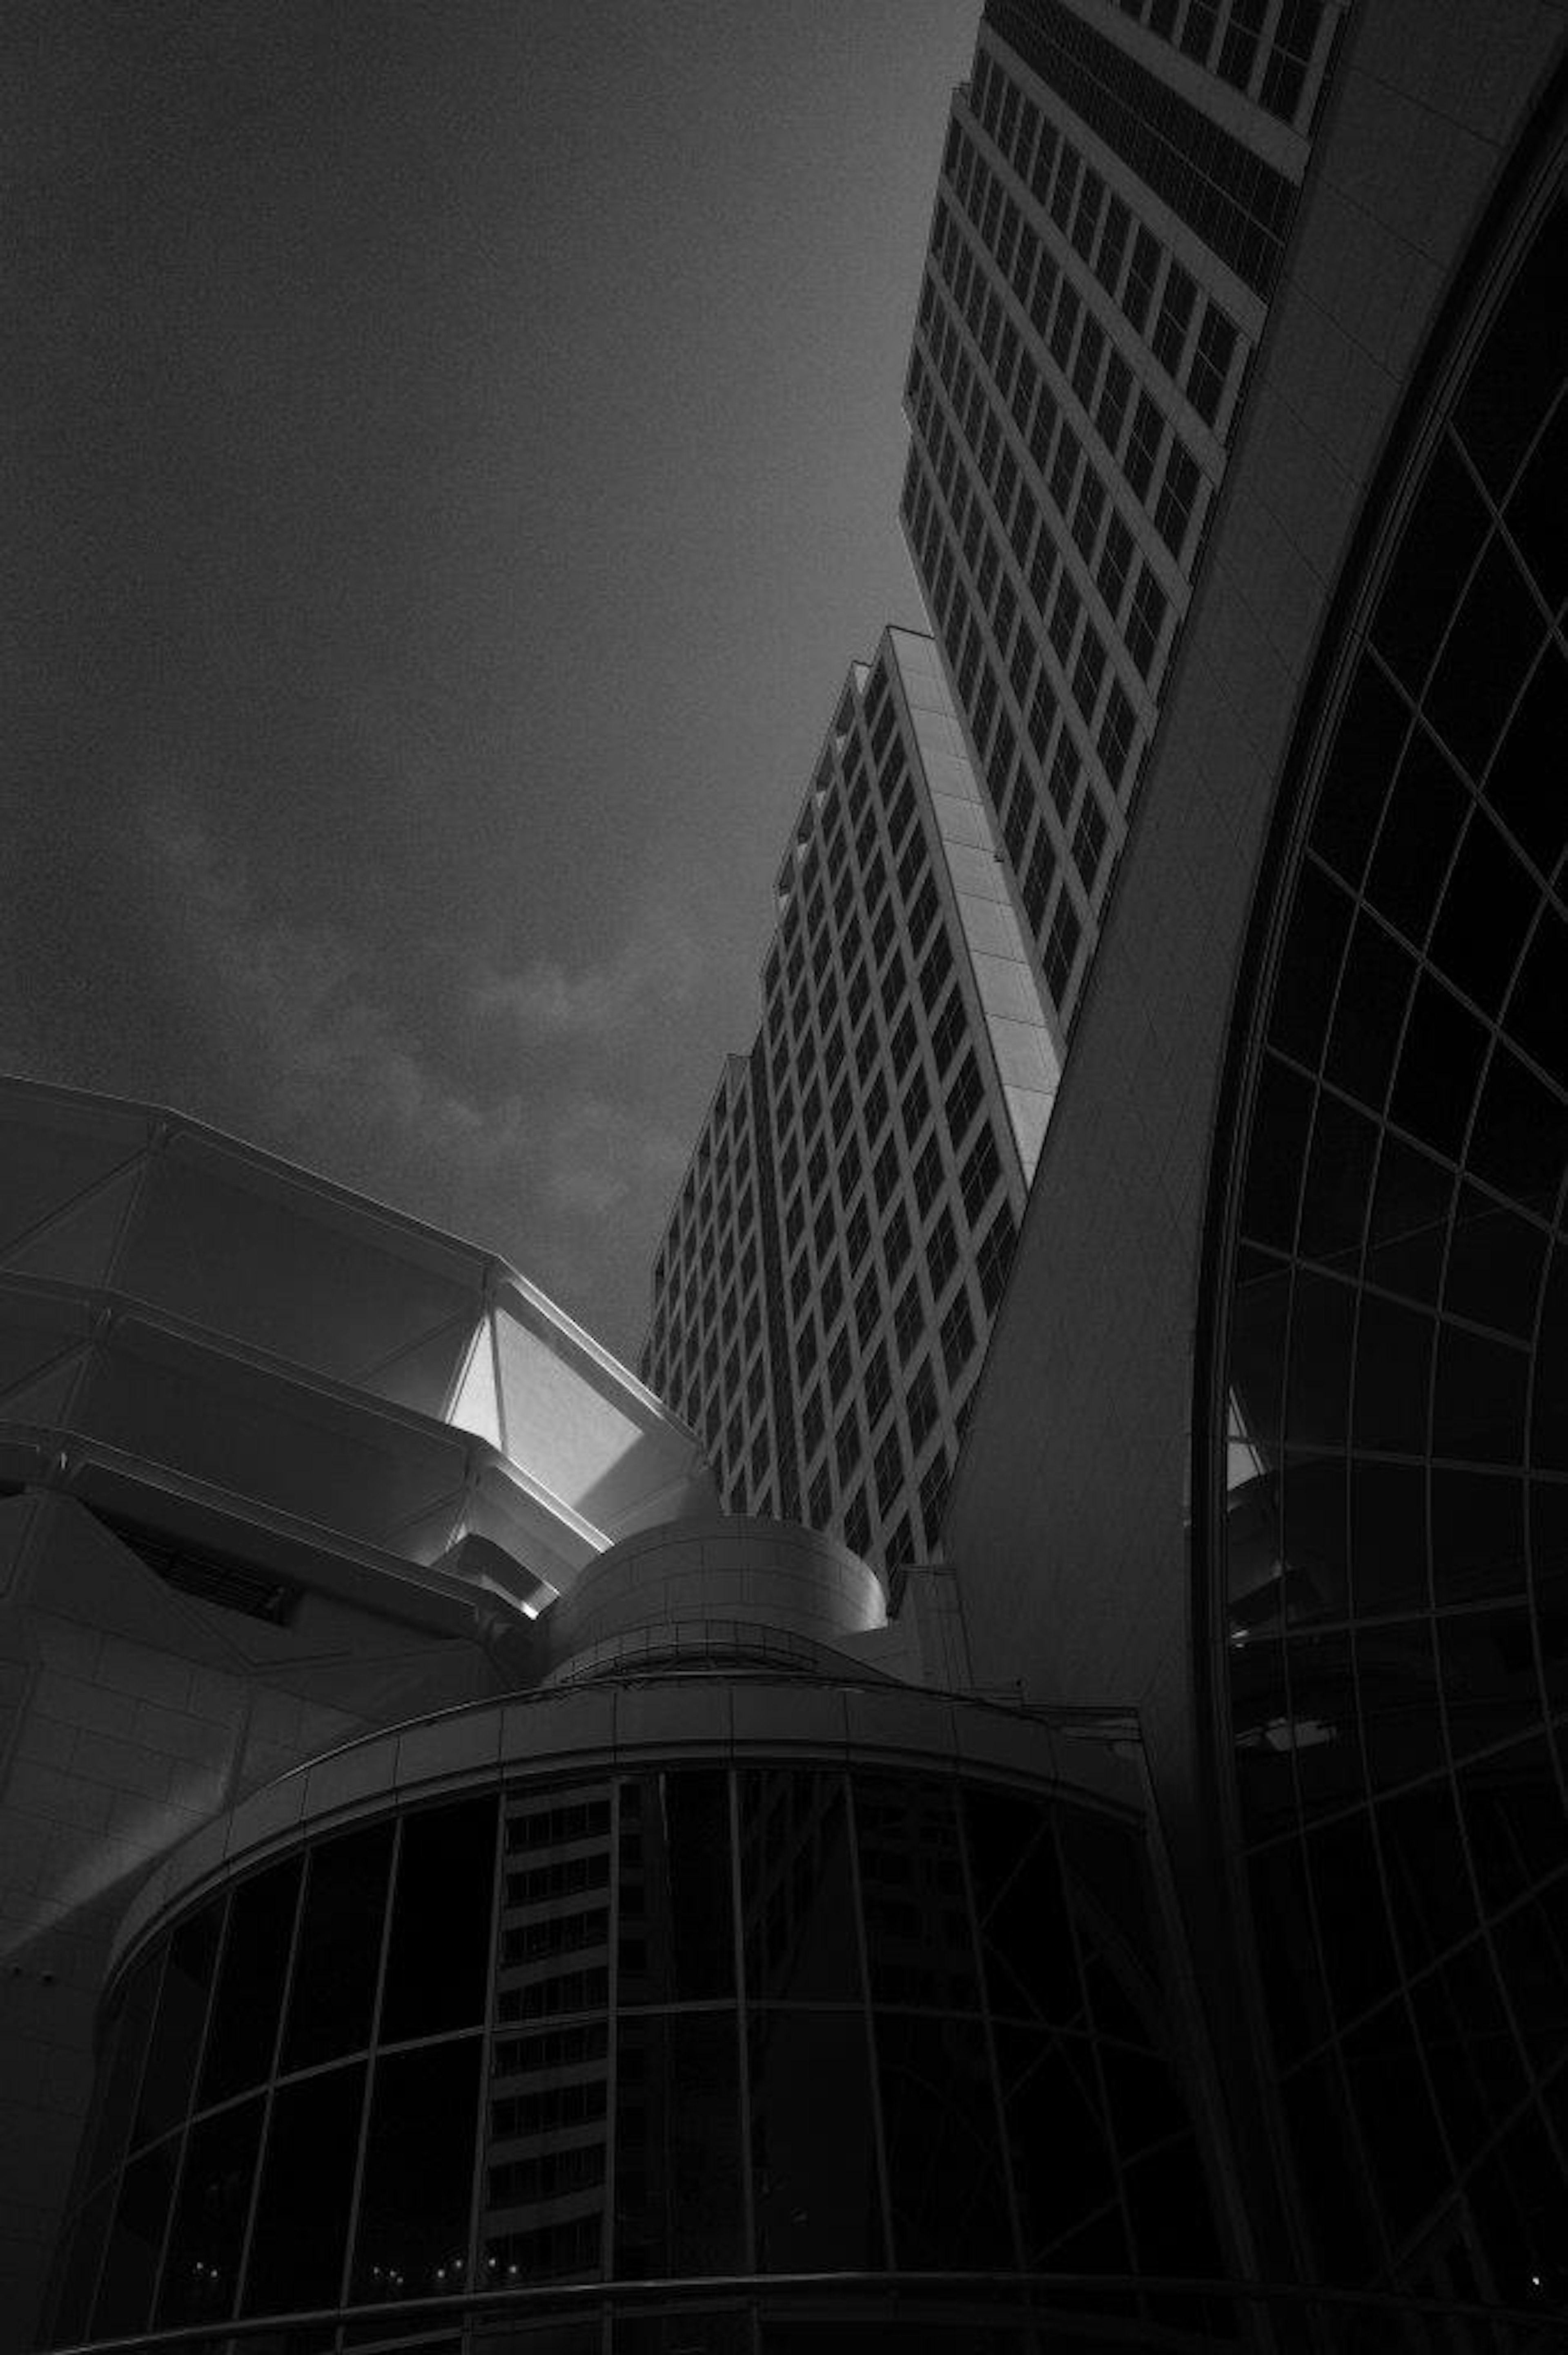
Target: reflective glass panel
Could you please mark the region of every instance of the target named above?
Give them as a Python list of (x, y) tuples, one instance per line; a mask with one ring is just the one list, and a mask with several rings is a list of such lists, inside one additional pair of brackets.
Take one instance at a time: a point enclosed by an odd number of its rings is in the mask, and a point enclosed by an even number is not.
[(779, 1769), (743, 1772), (738, 1778), (741, 1897), (747, 1993), (753, 1998), (855, 2002), (861, 1995), (860, 1960), (850, 1850), (845, 1779), (840, 1774)]
[[(357, 2300), (435, 2295), (466, 2277), (482, 2044), (478, 2038), (465, 2038), (382, 2058), (377, 2063), (371, 2102), (351, 2293)], [(539, 2182), (534, 2200), (551, 2195), (546, 2182)], [(535, 2137), (530, 2152), (549, 2147), (545, 2137)]]
[(223, 1909), (220, 1902), (208, 1905), (173, 1932), (160, 1992), (158, 2010), (141, 2089), (133, 2141), (140, 2145), (184, 2119), (190, 2099), (219, 1943)]
[[(645, 1775), (621, 1785), (622, 1856), (620, 1999), (624, 2003), (697, 2000), (729, 1993), (735, 1988), (735, 1930), (728, 1775), (721, 1771), (690, 1769), (672, 1774)], [(630, 1842), (637, 1841), (634, 1864)]]
[(257, 2313), (335, 2304), (340, 2294), (366, 2075), (364, 2062), (355, 2062), (281, 2087), (272, 2101), (245, 2290), (244, 2311)]
[(772, 2007), (750, 2013), (749, 2041), (753, 2201), (758, 2271), (863, 2270), (883, 2265), (885, 2254), (864, 2018), (861, 2012), (804, 2011)]
[(270, 2072), (301, 1879), (301, 1859), (293, 1856), (240, 1883), (231, 1897), (222, 1960), (200, 2081), (199, 2101), (204, 2106), (259, 2083)]
[(737, 2019), (729, 2008), (711, 2013), (625, 2015), (620, 2023), (618, 2059), (616, 2272), (630, 2277), (730, 2272), (743, 2265)]
[(379, 1964), (393, 1828), (387, 1822), (315, 1845), (310, 1855), (281, 2065), (288, 2072), (361, 2049), (368, 2042), (376, 1972)]
[(382, 2043), (477, 2024), (483, 2015), (489, 1970), (495, 1859), (497, 1806), (492, 1797), (417, 1811), (402, 1819), (380, 2031)]
[(161, 2326), (223, 2318), (233, 2314), (263, 2113), (263, 2099), (256, 2096), (196, 2124), (187, 2137), (179, 2190), (159, 2294), (156, 2319)]

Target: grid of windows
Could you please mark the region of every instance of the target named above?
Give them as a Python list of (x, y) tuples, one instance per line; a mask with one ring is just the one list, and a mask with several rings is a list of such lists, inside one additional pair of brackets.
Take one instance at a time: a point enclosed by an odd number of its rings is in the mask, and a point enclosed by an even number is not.
[[(511, 1782), (304, 1844), (165, 1925), (132, 1961), (107, 2002), (88, 2160), (49, 2338), (55, 2343), (350, 2305), (372, 2315), (357, 2335), (418, 2329), (430, 2300), (511, 2286), (788, 2273), (1036, 2272), (1074, 2234), (1121, 2275), (1220, 2270), (1204, 2150), (1186, 2095), (1185, 2019), (1140, 1828), (1055, 1791), (910, 1773), (871, 1753), (716, 1767), (679, 1761), (573, 1783)], [(570, 2315), (545, 2331), (553, 2347), (586, 2343)], [(643, 2320), (615, 2324), (617, 2346), (648, 2346)], [(592, 2344), (609, 2343), (597, 2310), (574, 2300)], [(1063, 2107), (1071, 2100), (1073, 2165), (1059, 2158)], [(800, 2186), (827, 2181), (841, 2196), (803, 2200)]]
[[(974, 1209), (990, 1218), (998, 1189), (1018, 1207), (1024, 1182), (956, 904), (914, 713), (930, 703), (931, 672), (912, 706), (896, 632), (867, 680), (851, 680), (779, 877), (779, 928), (764, 965), (764, 1018), (753, 1059), (730, 1066), (655, 1263), (655, 1308), (643, 1360), (650, 1380), (680, 1385), (673, 1400), (708, 1438), (730, 1510), (787, 1509), (780, 1462), (789, 1461), (797, 1512), (882, 1561), (896, 1530), (903, 1554), (925, 1538), (918, 1487), (938, 1454), (950, 1458), (979, 1334), (963, 1335), (960, 1273), (975, 1253)], [(702, 1209), (723, 1148), (733, 1187), (742, 1129), (772, 1141), (768, 1172), (745, 1160), (758, 1223), (770, 1229), (781, 1273), (769, 1292), (765, 1234), (741, 1240)], [(996, 725), (993, 750), (1004, 790), (1014, 775), (1011, 728)], [(928, 479), (922, 466), (906, 487), (911, 515)], [(737, 1273), (746, 1249), (752, 1275), (743, 1290)], [(718, 1273), (726, 1242), (736, 1274)], [(851, 1052), (846, 1012), (858, 1023)]]
[(1541, 232), (1439, 412), (1421, 418), (1424, 456), (1365, 628), (1342, 648), (1343, 694), (1312, 762), (1304, 841), (1274, 908), (1275, 980), (1247, 1018), (1252, 1081), (1233, 1150), (1227, 1352), (1206, 1378), (1228, 1605), (1231, 1764), (1249, 1857), (1252, 1912), (1282, 2110), (1318, 2151), (1311, 2217), (1324, 2269), (1352, 2278), (1421, 2249), (1465, 2247), (1475, 2296), (1562, 2308), (1554, 2250), (1568, 2180), (1563, 2117), (1565, 1912), (1563, 1576), (1568, 1548), (1568, 1272), (1561, 1231), (1568, 1157), (1568, 924), (1560, 888), (1568, 837), (1560, 780), (1568, 688), (1562, 640), (1563, 547), (1551, 493), (1568, 452), (1549, 316), (1561, 248)]
[[(1067, 1027), (1103, 912), (1103, 888), (1088, 908), (1063, 908), (1047, 965), (1048, 860), (1093, 848), (1044, 818), (1049, 843), (1039, 849), (1010, 782), (1015, 766), (1043, 786), (1074, 714), (1113, 837), (1095, 872), (1112, 873), (1241, 390), (1247, 350), (1222, 264), (1262, 293), (1296, 187), (1058, 0), (1041, 9), (988, 8), (971, 79), (949, 125), (906, 402), (916, 436), (902, 507), (915, 560), (1004, 837), (1012, 880), (1041, 951), (1040, 979)], [(1316, 92), (1333, 46), (1288, 6), (1270, 24), (1265, 52), (1306, 56)], [(1245, 0), (1220, 5), (1204, 35), (1200, 0), (1182, 16), (1179, 0), (1171, 18), (1192, 54), (1217, 55)], [(1215, 259), (1209, 266), (1173, 252), (1145, 212), (1150, 187), (1197, 231)], [(1260, 53), (1249, 95), (1269, 69)]]

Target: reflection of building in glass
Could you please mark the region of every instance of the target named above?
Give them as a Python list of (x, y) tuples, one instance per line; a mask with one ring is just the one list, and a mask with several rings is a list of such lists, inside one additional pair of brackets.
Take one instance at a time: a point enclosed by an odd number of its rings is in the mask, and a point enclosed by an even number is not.
[(705, 1435), (731, 1509), (782, 1513), (834, 1534), (887, 1572), (932, 1550), (952, 1461), (1054, 1092), (1058, 1068), (1018, 924), (998, 877), (996, 840), (930, 641), (895, 627), (846, 682), (777, 881), (779, 924), (763, 966), (763, 1024), (747, 1056), (729, 1059), (656, 1254), (643, 1374)]

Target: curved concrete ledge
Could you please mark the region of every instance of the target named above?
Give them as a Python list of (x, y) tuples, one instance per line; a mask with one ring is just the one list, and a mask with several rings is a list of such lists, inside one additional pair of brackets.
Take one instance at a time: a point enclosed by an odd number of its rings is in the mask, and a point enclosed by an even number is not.
[(673, 1520), (625, 1539), (588, 1565), (551, 1611), (546, 1630), (553, 1668), (584, 1651), (638, 1629), (713, 1619), (743, 1621), (824, 1643), (885, 1625), (885, 1597), (874, 1572), (861, 1558), (832, 1539), (789, 1522), (715, 1516)]

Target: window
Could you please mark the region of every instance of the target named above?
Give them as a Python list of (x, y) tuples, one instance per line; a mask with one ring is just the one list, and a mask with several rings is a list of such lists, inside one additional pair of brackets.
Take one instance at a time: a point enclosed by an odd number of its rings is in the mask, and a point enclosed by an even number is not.
[(1064, 729), (1047, 782), (1053, 804), (1063, 826), (1066, 826), (1081, 770), (1081, 762), (1075, 746), (1069, 733)]
[(868, 1427), (874, 1430), (891, 1395), (891, 1380), (885, 1348), (880, 1341), (872, 1355), (865, 1362), (863, 1370), (863, 1383)]
[(1086, 621), (1073, 682), (1074, 698), (1086, 724), (1091, 720), (1106, 666), (1105, 649), (1091, 621)]
[(1196, 285), (1187, 272), (1173, 259), (1169, 266), (1152, 342), (1153, 352), (1173, 381), (1179, 381), (1187, 337), (1196, 297)]
[(1053, 502), (1065, 519), (1070, 513), (1072, 495), (1081, 448), (1077, 437), (1071, 427), (1064, 422), (1059, 438), (1055, 458), (1051, 472), (1049, 487)]
[(944, 1365), (949, 1390), (956, 1384), (975, 1348), (976, 1330), (967, 1286), (960, 1284), (941, 1324), (940, 1338)]
[(1322, 0), (1284, 0), (1272, 47), (1266, 61), (1259, 94), (1262, 105), (1288, 124), (1296, 118), (1322, 13)]
[(912, 1277), (895, 1305), (894, 1315), (894, 1337), (900, 1361), (906, 1362), (919, 1341), (924, 1321), (922, 1305), (916, 1281)]
[(880, 1296), (875, 1270), (870, 1269), (857, 1290), (854, 1306), (857, 1337), (863, 1348), (880, 1316)]
[(939, 1410), (930, 1359), (924, 1359), (909, 1386), (906, 1397), (906, 1407), (913, 1451), (917, 1455), (938, 1421)]
[(941, 1189), (943, 1176), (942, 1155), (937, 1135), (934, 1132), (927, 1142), (914, 1166), (913, 1179), (917, 1204), (922, 1217), (927, 1213)]
[(1140, 392), (1124, 465), (1127, 479), (1139, 499), (1145, 500), (1153, 475), (1164, 421), (1159, 408), (1146, 392)]
[(966, 1033), (967, 1024), (960, 993), (955, 988), (948, 996), (932, 1030), (932, 1049), (939, 1076), (945, 1078), (953, 1058)]
[(966, 1214), (971, 1227), (978, 1224), (979, 1216), (1001, 1176), (1001, 1164), (993, 1131), (988, 1124), (979, 1133), (960, 1171), (960, 1190)]
[(1100, 176), (1091, 168), (1085, 168), (1071, 231), (1071, 242), (1086, 261), (1090, 260), (1106, 197), (1106, 186)]
[(1113, 194), (1108, 202), (1099, 251), (1095, 265), (1097, 277), (1113, 299), (1117, 293), (1130, 224), (1130, 213), (1120, 197)]
[(1145, 680), (1150, 677), (1167, 611), (1167, 597), (1147, 564), (1140, 572), (1129, 609), (1125, 634), (1127, 646)]
[(1037, 759), (1044, 762), (1051, 732), (1056, 715), (1055, 698), (1043, 671), (1036, 682), (1028, 714), (1027, 731)]
[(808, 1526), (821, 1529), (830, 1518), (832, 1508), (832, 1480), (828, 1466), (824, 1462), (810, 1483), (807, 1503)]
[(897, 1275), (908, 1256), (911, 1240), (908, 1220), (904, 1205), (900, 1203), (895, 1209), (884, 1231), (883, 1246), (886, 1269), (890, 1279)]
[(1097, 418), (1097, 427), (1102, 440), (1114, 456), (1118, 451), (1132, 385), (1131, 370), (1121, 354), (1113, 350), (1107, 362)]
[(927, 1243), (927, 1263), (933, 1300), (938, 1302), (959, 1257), (959, 1243), (950, 1210), (945, 1206), (932, 1229)]
[(1073, 857), (1086, 895), (1091, 897), (1107, 833), (1107, 820), (1091, 788), (1085, 794), (1073, 844)]
[(1222, 307), (1210, 299), (1201, 325), (1187, 388), (1192, 405), (1209, 426), (1216, 427), (1237, 339), (1237, 331)]
[(1201, 476), (1197, 464), (1178, 437), (1173, 436), (1167, 462), (1165, 476), (1154, 514), (1156, 528), (1178, 563), (1181, 561)]
[(857, 1199), (845, 1230), (844, 1250), (852, 1274), (863, 1261), (870, 1241), (870, 1218), (864, 1196)]
[(1045, 827), (1043, 824), (1037, 830), (1027, 867), (1021, 879), (1021, 896), (1033, 930), (1038, 932), (1056, 869), (1055, 854)]
[(834, 1438), (834, 1455), (841, 1487), (852, 1477), (860, 1455), (860, 1436), (857, 1412), (853, 1401), (836, 1428)]
[(1026, 568), (1038, 511), (1035, 500), (1028, 486), (1024, 485), (1021, 488), (1010, 531), (1010, 538), (1021, 570)]
[(904, 1476), (902, 1444), (898, 1427), (895, 1422), (889, 1429), (876, 1452), (874, 1465), (875, 1487), (879, 1511), (885, 1517), (895, 1499)]
[(1092, 315), (1086, 315), (1076, 357), (1074, 363), (1072, 379), (1074, 389), (1087, 413), (1093, 414), (1094, 395), (1106, 340), (1103, 329)]
[(842, 1305), (844, 1287), (841, 1266), (835, 1254), (821, 1279), (820, 1296), (820, 1311), (824, 1330), (831, 1329)]
[(802, 1412), (802, 1443), (804, 1454), (808, 1459), (813, 1455), (821, 1438), (824, 1427), (824, 1412), (820, 1391), (813, 1389), (807, 1399)]
[(947, 1094), (945, 1108), (949, 1135), (956, 1151), (964, 1138), (983, 1099), (983, 1088), (972, 1054), (967, 1053), (956, 1079)]
[(1160, 242), (1148, 229), (1140, 225), (1136, 233), (1122, 304), (1123, 310), (1132, 326), (1142, 334), (1152, 299), (1160, 257)]
[(1059, 1006), (1064, 1001), (1082, 931), (1081, 920), (1064, 884), (1052, 922), (1044, 958), (1047, 982)]
[(1065, 233), (1070, 219), (1081, 166), (1079, 156), (1071, 144), (1063, 141), (1060, 161), (1052, 192), (1050, 210), (1053, 218)]
[(889, 1199), (896, 1188), (898, 1178), (898, 1163), (896, 1146), (894, 1136), (890, 1132), (877, 1156), (873, 1169), (873, 1183), (879, 1209), (885, 1210)]
[(1092, 559), (1094, 549), (1106, 506), (1106, 493), (1104, 485), (1091, 466), (1085, 467), (1072, 524), (1072, 537), (1086, 562)]
[(1113, 678), (1099, 731), (1098, 749), (1112, 787), (1120, 792), (1124, 783), (1136, 727), (1136, 716), (1131, 703), (1119, 681)]
[(929, 1110), (929, 1090), (923, 1065), (917, 1063), (911, 1074), (905, 1090), (901, 1108), (901, 1116), (906, 1144), (912, 1147), (924, 1124)]
[(1129, 527), (1120, 514), (1113, 510), (1107, 527), (1097, 578), (1097, 587), (1113, 621), (1118, 617), (1134, 549), (1133, 537)]
[(922, 964), (918, 978), (922, 1001), (928, 1014), (952, 969), (952, 954), (948, 934), (944, 932), (938, 934)]
[(1081, 600), (1075, 583), (1065, 570), (1059, 579), (1048, 628), (1050, 641), (1064, 669), (1067, 667), (1073, 640), (1081, 610)]
[(798, 1317), (803, 1305), (810, 1294), (812, 1279), (810, 1259), (803, 1253), (791, 1269), (789, 1283), (791, 1315)]
[[(885, 1076), (879, 1071), (867, 1087), (863, 1101), (863, 1116), (867, 1135), (874, 1141), (880, 1133), (885, 1120), (888, 1109), (888, 1092)], [(874, 1030), (868, 1028), (868, 1035), (874, 1044)]]
[(926, 1535), (927, 1552), (934, 1552), (938, 1544), (948, 1490), (949, 1475), (945, 1451), (938, 1451), (922, 1479), (919, 1487), (921, 1515)]
[(1067, 366), (1082, 308), (1081, 297), (1070, 281), (1064, 279), (1060, 286), (1049, 339), (1049, 347), (1053, 357), (1065, 371)]
[(976, 1270), (987, 1312), (994, 1314), (1006, 1281), (1015, 1244), (1016, 1233), (1012, 1210), (1006, 1202), (1001, 1203), (977, 1251)]
[(842, 1328), (838, 1334), (829, 1354), (827, 1368), (827, 1376), (830, 1393), (835, 1406), (839, 1403), (849, 1380), (852, 1365), (852, 1358), (847, 1328)]
[(916, 1049), (917, 1035), (913, 1010), (906, 1003), (889, 1041), (895, 1071), (902, 1081)]
[(863, 1489), (857, 1491), (844, 1512), (844, 1540), (850, 1550), (863, 1556), (869, 1546), (871, 1536), (870, 1514)]

